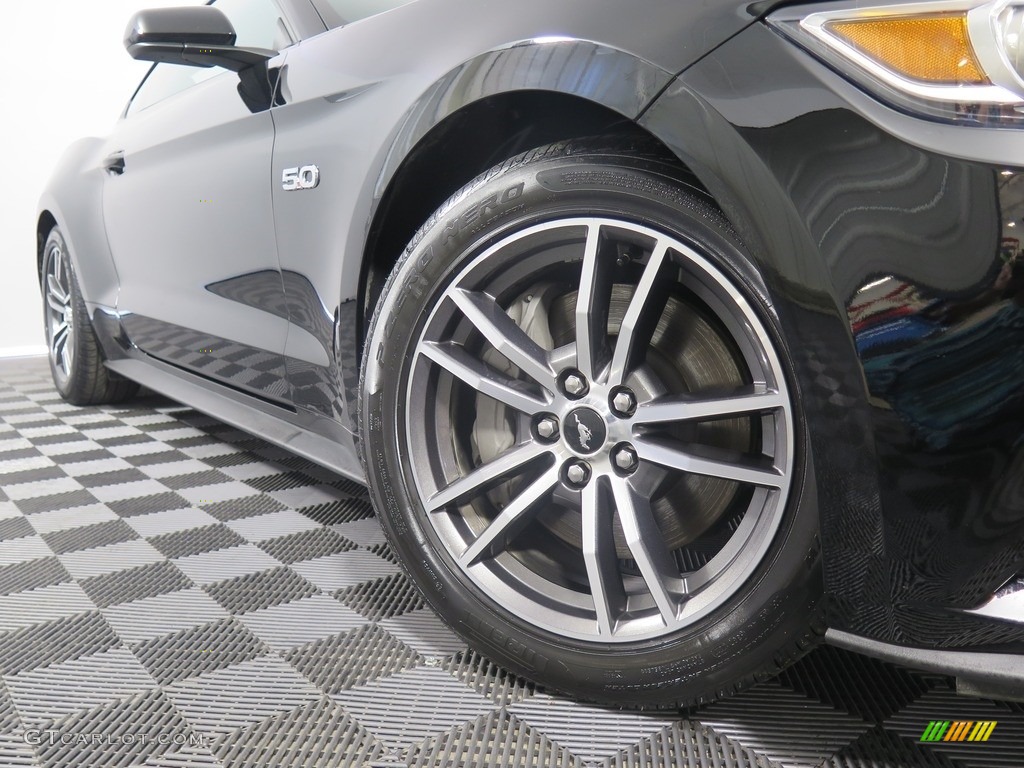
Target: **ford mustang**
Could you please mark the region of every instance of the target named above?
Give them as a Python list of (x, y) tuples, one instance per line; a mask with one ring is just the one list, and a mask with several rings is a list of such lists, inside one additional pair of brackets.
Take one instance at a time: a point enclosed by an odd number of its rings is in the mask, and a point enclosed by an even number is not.
[(706, 702), (772, 675), (821, 641), (956, 676), (963, 691), (1005, 696), (1024, 689), (1024, 262), (1016, 233), (1024, 222), (1024, 3), (995, 0), (782, 2), (645, 0), (217, 0), (209, 5), (140, 11), (129, 23), (124, 42), (131, 57), (154, 63), (108, 137), (83, 139), (65, 153), (39, 205), (37, 257), (54, 385), (71, 404), (117, 403), (145, 386), (366, 484), (396, 555), (437, 613), (476, 650), (512, 671), (583, 699), (647, 708)]

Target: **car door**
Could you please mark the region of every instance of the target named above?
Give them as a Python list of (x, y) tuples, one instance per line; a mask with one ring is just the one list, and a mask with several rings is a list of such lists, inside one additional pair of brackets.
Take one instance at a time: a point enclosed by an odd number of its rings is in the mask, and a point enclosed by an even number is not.
[[(376, 23), (391, 12), (415, 4), (414, 0), (312, 0), (312, 4), (331, 31), (296, 45), (281, 83), (286, 102), (275, 112), (274, 209), (284, 282), (292, 325), (287, 346), (288, 371), (294, 405), (310, 415), (309, 427), (329, 435), (341, 444), (351, 443), (360, 353), (355, 343), (358, 305), (355, 289), (361, 266), (360, 251), (348, 242), (348, 233), (362, 231), (374, 192), (365, 188), (368, 172), (391, 127), (415, 97), (417, 78), (406, 79), (406, 91), (399, 93), (379, 73), (388, 71), (387, 61), (405, 61), (413, 56), (396, 42), (393, 32), (404, 25), (406, 35), (418, 35), (426, 28), (421, 19), (400, 16), (384, 27)], [(288, 177), (305, 171), (316, 173), (316, 184), (288, 184)]]
[(176, 366), (268, 398), (285, 400), (288, 389), (283, 354), (289, 328), (275, 241), (270, 178), (274, 133), (271, 86), (296, 35), (276, 0), (217, 0), (216, 7), (225, 12), (238, 34), (237, 45), (282, 51), (262, 71), (238, 73), (158, 63), (143, 82), (108, 142), (104, 196), (105, 224), (120, 283), (118, 308), (128, 338), (139, 349)]

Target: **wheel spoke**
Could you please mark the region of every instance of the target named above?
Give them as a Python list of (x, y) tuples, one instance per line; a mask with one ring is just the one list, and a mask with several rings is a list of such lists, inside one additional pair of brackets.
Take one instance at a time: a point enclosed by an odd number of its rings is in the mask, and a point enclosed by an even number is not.
[(673, 265), (667, 254), (669, 245), (665, 242), (659, 242), (650, 257), (623, 318), (613, 354), (608, 384), (619, 385), (623, 383), (633, 367), (643, 360), (667, 300), (671, 281), (662, 278), (665, 268)]
[(608, 502), (606, 490), (601, 483), (593, 482), (581, 491), (582, 505), (582, 542), (583, 554), (597, 618), (599, 634), (609, 636), (613, 634), (617, 616), (625, 605), (625, 597), (614, 543), (612, 523), (613, 508)]
[(53, 275), (47, 275), (47, 297), (51, 307), (57, 311), (63, 311), (64, 306), (68, 303), (69, 296), (60, 285), (58, 279)]
[(53, 275), (57, 283), (59, 284), (63, 283), (63, 274), (64, 270), (63, 259), (63, 255), (60, 250), (55, 248), (51, 252), (51, 260), (53, 264)]
[(556, 376), (549, 362), (546, 351), (525, 333), (489, 295), (457, 289), (450, 295), (466, 317), (496, 350), (530, 377), (553, 393), (556, 387)]
[(70, 375), (71, 369), (71, 353), (70, 346), (65, 340), (60, 355), (63, 365), (63, 370)]
[(429, 499), (427, 505), (429, 511), (439, 511), (456, 501), (461, 500), (515, 474), (536, 458), (547, 452), (548, 448), (538, 443), (531, 441), (506, 451), (491, 461), (471, 471), (452, 483)]
[(684, 396), (661, 398), (653, 402), (639, 406), (633, 421), (639, 424), (669, 423), (679, 421), (711, 419), (749, 413), (756, 413), (786, 407), (786, 398), (777, 391), (766, 391), (764, 387), (757, 389), (753, 387), (747, 387), (726, 396), (707, 398)]
[[(759, 466), (754, 462), (742, 460), (708, 448), (702, 449), (702, 453), (707, 453), (712, 455), (700, 455), (671, 446), (663, 441), (652, 439), (635, 439), (633, 444), (641, 460), (652, 462), (661, 466), (689, 473), (719, 478), (771, 488), (781, 488), (784, 479), (781, 471), (773, 466)], [(721, 458), (713, 454), (722, 453)]]
[(626, 480), (615, 478), (612, 483), (616, 509), (629, 548), (638, 566), (666, 626), (676, 620), (677, 604), (669, 590), (670, 580), (679, 578), (679, 573), (665, 544), (664, 536), (657, 525), (649, 499), (638, 494)]
[(65, 345), (66, 345), (70, 331), (70, 326), (66, 323), (60, 323), (53, 332), (51, 346), (56, 356), (60, 356)]
[(422, 354), (474, 389), (528, 415), (534, 415), (547, 407), (548, 403), (529, 392), (521, 382), (505, 378), (469, 354), (459, 345), (448, 343), (423, 342), (418, 349)]
[(550, 493), (559, 479), (559, 468), (555, 466), (546, 471), (512, 500), (463, 553), (458, 560), (463, 567), (468, 567), (481, 560), (497, 546), (503, 551), (508, 543), (532, 518), (529, 513), (537, 507), (538, 503)]
[(588, 226), (587, 238), (582, 266), (582, 273), (575, 311), (577, 354), (577, 367), (591, 381), (595, 381), (609, 355), (607, 333), (612, 281), (610, 260), (602, 256), (602, 243), (600, 225), (593, 223)]

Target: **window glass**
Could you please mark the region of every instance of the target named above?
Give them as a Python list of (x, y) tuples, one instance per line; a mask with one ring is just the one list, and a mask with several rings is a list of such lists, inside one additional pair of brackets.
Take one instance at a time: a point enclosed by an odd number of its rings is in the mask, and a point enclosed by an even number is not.
[(231, 22), (237, 34), (236, 45), (242, 47), (254, 47), (277, 50), (287, 46), (290, 42), (283, 34), (283, 24), (282, 15), (274, 0), (217, 0), (214, 6), (223, 11)]
[[(254, 47), (279, 50), (294, 42), (275, 0), (217, 0), (214, 5), (225, 14), (231, 22), (237, 35), (236, 44), (241, 47)], [(133, 98), (127, 114), (134, 114), (210, 78), (226, 72), (220, 68), (203, 68), (172, 64), (157, 64), (152, 68)]]
[(169, 64), (157, 64), (152, 68), (133, 98), (128, 110), (128, 114), (134, 114), (168, 98), (198, 83), (217, 75), (219, 71), (215, 68), (208, 69)]
[(414, 0), (314, 0), (314, 3), (327, 25), (332, 28), (345, 25), (365, 18), (383, 13), (392, 9), (409, 3)]

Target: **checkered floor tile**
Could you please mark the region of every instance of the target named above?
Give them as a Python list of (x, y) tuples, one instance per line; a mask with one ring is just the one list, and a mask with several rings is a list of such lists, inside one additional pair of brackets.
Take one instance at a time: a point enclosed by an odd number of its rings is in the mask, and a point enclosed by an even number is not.
[[(390, 554), (361, 487), (192, 410), (154, 396), (116, 407), (76, 408), (63, 403), (51, 386), (45, 360), (0, 361), (0, 767), (296, 768), (310, 766), (630, 766), (893, 766), (1020, 766), (1024, 739), (1024, 705), (957, 698), (946, 678), (919, 674), (828, 648), (820, 649), (775, 679), (739, 696), (685, 713), (644, 714), (596, 708), (548, 693), (469, 652), (426, 607)], [(922, 744), (919, 736), (931, 720), (998, 720), (988, 743)]]

